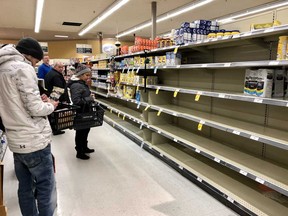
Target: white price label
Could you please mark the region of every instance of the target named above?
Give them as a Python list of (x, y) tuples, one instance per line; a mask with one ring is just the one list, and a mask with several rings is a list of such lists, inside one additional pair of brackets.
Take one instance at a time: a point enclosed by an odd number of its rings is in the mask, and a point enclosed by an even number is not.
[(225, 94), (219, 94), (219, 98), (225, 98)]
[(238, 135), (240, 135), (240, 132), (235, 130), (231, 133)]
[(248, 173), (243, 170), (240, 170), (240, 174), (245, 175), (243, 176), (247, 176)]
[(288, 107), (288, 103), (287, 102), (286, 107)]
[(140, 107), (140, 103), (138, 103), (137, 108), (138, 110)]
[(202, 64), (201, 67), (207, 67), (207, 64)]
[(140, 126), (141, 131), (143, 127), (143, 122)]
[(123, 66), (122, 73), (124, 73), (125, 69)]
[(270, 27), (272, 28), (268, 28), (264, 30), (264, 33), (270, 32), (274, 31), (274, 27)]
[(161, 134), (161, 131), (158, 131), (158, 134)]
[(217, 37), (216, 38), (212, 38), (211, 41), (216, 41), (222, 38), (218, 37), (220, 38)]
[(224, 67), (230, 67), (231, 65), (231, 63), (226, 63), (225, 62)]
[(278, 61), (271, 61), (270, 60), (269, 65), (279, 65), (280, 62)]
[(164, 154), (160, 153), (160, 156), (163, 157), (163, 155)]
[(173, 112), (172, 116), (173, 115), (174, 116), (178, 116), (177, 113)]
[(148, 130), (150, 127), (148, 124), (147, 126)]
[(177, 65), (176, 68), (180, 68), (181, 66), (182, 65)]
[(204, 93), (202, 91), (198, 91), (197, 94), (198, 95), (202, 95)]
[(141, 143), (141, 148), (143, 148), (144, 144), (144, 142)]
[(257, 177), (256, 178), (255, 180), (261, 184), (264, 184), (266, 182), (262, 179)]
[(152, 149), (152, 146), (149, 146), (149, 149)]
[(140, 67), (138, 67), (136, 73), (137, 75), (140, 69)]
[(195, 149), (195, 152), (200, 153), (200, 150), (199, 149)]
[(252, 135), (251, 134), (250, 139), (257, 141), (259, 140), (259, 137)]
[(220, 159), (219, 159), (215, 157), (214, 160), (215, 162), (220, 163)]
[(263, 99), (255, 98), (254, 101), (256, 103), (263, 103)]
[(228, 197), (227, 196), (227, 200), (231, 202), (232, 203), (234, 203), (234, 200), (232, 198)]
[(244, 35), (242, 36), (248, 36), (252, 35), (252, 32), (247, 32), (242, 34)]
[[(154, 69), (154, 74), (156, 74), (158, 69), (158, 67), (157, 65)], [(151, 68), (153, 68), (152, 66)]]
[(163, 68), (167, 68), (167, 66), (163, 66)]
[(203, 42), (200, 40), (198, 41), (196, 41), (195, 44), (199, 44)]
[(175, 137), (173, 141), (175, 142), (179, 142), (178, 141)]
[(197, 177), (197, 180), (200, 182), (204, 181), (199, 177)]
[(203, 125), (205, 124), (205, 121), (203, 120), (202, 119), (199, 123)]
[(179, 169), (183, 170), (183, 167), (179, 165)]
[(241, 35), (239, 34), (235, 34), (235, 36), (234, 34), (232, 38), (240, 38)]

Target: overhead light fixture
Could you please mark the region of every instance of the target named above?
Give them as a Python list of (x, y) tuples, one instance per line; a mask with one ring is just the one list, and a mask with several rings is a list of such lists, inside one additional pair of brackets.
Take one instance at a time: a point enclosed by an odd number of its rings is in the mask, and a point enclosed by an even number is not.
[(89, 31), (105, 19), (112, 14), (117, 10), (127, 3), (130, 0), (117, 0), (111, 5), (101, 14), (86, 26), (80, 31), (78, 35), (81, 36), (88, 32)]
[(36, 7), (35, 25), (34, 31), (36, 32), (34, 33), (39, 33), (40, 27), (42, 16), (43, 9), (44, 5), (44, 1), (46, 0), (37, 0)]
[(54, 37), (61, 38), (68, 38), (68, 36), (66, 35), (54, 35)]
[(288, 1), (286, 0), (280, 0), (282, 1), (278, 1), (271, 3), (269, 3), (256, 7), (243, 11), (241, 11), (232, 15), (217, 19), (218, 22), (222, 24), (223, 24), (235, 21), (236, 19), (241, 18), (252, 15), (257, 14), (268, 11), (274, 9), (283, 7), (288, 5)]
[[(158, 16), (156, 22), (158, 23), (171, 18), (177, 16), (181, 14), (192, 10), (196, 8), (200, 7), (209, 3), (213, 1), (214, 0), (197, 0), (199, 1), (195, 1), (177, 9), (170, 11), (165, 14)], [(152, 23), (151, 21), (147, 21), (132, 28), (117, 35), (116, 37), (119, 38), (132, 33), (140, 30), (150, 26), (152, 25)]]

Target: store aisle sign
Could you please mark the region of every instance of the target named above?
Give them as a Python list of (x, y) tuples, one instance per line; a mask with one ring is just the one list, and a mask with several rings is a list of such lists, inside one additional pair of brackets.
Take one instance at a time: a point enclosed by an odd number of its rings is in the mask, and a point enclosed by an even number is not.
[(76, 44), (76, 53), (83, 54), (92, 54), (92, 45), (88, 44)]
[(39, 42), (40, 45), (42, 49), (45, 54), (48, 53), (48, 43), (46, 42)]

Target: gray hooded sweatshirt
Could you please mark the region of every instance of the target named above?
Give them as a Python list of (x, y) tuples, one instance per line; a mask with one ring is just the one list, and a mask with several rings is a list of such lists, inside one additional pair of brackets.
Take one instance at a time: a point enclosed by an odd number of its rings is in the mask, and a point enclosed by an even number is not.
[(51, 128), (47, 116), (54, 111), (54, 106), (50, 103), (46, 103), (41, 100), (41, 98), (38, 87), (38, 80), (34, 69), (29, 61), (25, 59), (25, 57), (17, 51), (13, 45), (8, 45), (0, 49), (0, 116), (6, 129), (8, 145), (11, 151), (17, 153), (31, 153), (45, 148), (51, 141)]

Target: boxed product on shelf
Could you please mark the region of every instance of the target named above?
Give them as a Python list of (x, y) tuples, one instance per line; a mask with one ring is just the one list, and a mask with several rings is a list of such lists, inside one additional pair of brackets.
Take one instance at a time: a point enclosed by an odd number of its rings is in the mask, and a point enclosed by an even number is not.
[(273, 81), (274, 70), (270, 69), (259, 69), (258, 72), (258, 81), (257, 85), (256, 94), (257, 96), (262, 97), (271, 98), (272, 95)]
[(177, 52), (176, 54), (173, 52), (166, 52), (166, 64), (167, 66), (171, 66), (180, 65), (181, 63), (182, 56), (181, 53)]
[(275, 70), (274, 75), (274, 83), (273, 87), (274, 85), (273, 92), (273, 97), (283, 97), (284, 95), (284, 91), (285, 75), (286, 77), (285, 72), (286, 74), (285, 70)]
[(271, 98), (272, 94), (273, 82), (274, 70), (268, 69), (261, 69), (255, 70), (247, 69), (245, 74), (244, 89), (244, 94), (253, 95), (260, 97), (262, 97)]
[(277, 60), (288, 60), (288, 47), (287, 49), (288, 45), (288, 36), (280, 36), (279, 38), (277, 50)]
[(136, 88), (133, 86), (128, 86), (124, 85), (123, 92), (123, 96), (128, 99), (133, 99), (135, 96), (135, 92)]
[[(146, 85), (157, 85), (158, 83), (158, 77), (156, 76), (147, 76), (146, 81)], [(143, 76), (142, 80), (142, 84), (144, 84), (145, 83), (144, 78)]]

